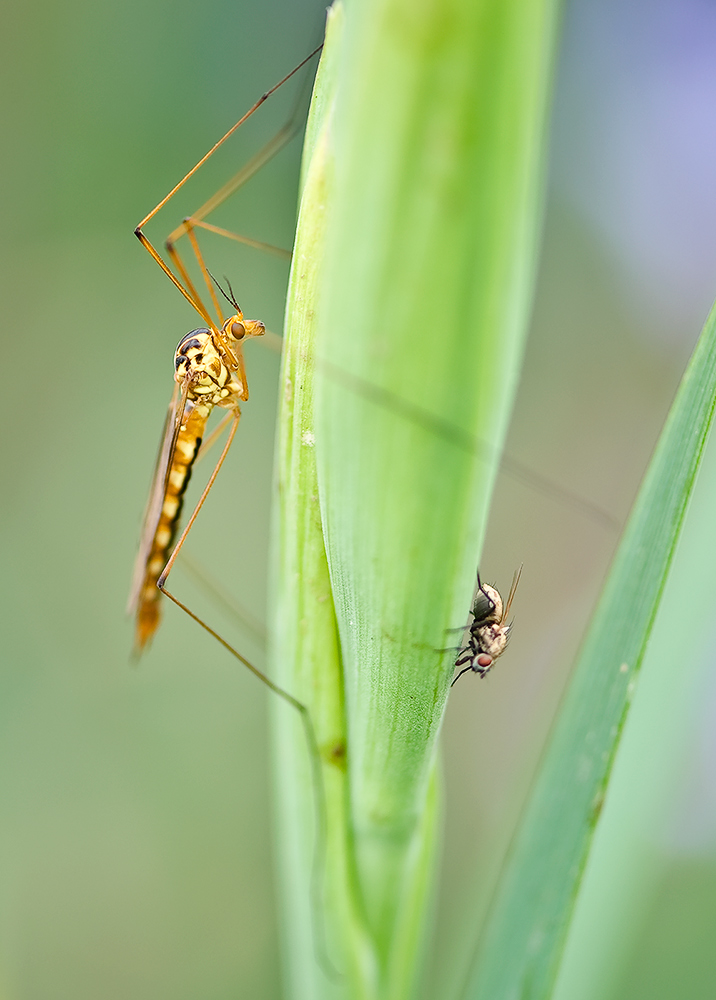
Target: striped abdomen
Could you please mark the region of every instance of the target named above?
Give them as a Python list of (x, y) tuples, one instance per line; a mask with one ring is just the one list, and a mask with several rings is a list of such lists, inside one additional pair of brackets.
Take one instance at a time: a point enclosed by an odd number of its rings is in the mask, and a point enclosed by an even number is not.
[(184, 495), (203, 436), (211, 407), (198, 404), (185, 411), (183, 425), (178, 435), (170, 463), (168, 476), (163, 469), (156, 470), (165, 485), (157, 522), (151, 542), (147, 546), (144, 576), (138, 596), (136, 617), (135, 650), (140, 652), (153, 635), (159, 625), (161, 592), (157, 586), (157, 582), (167, 562), (178, 531)]

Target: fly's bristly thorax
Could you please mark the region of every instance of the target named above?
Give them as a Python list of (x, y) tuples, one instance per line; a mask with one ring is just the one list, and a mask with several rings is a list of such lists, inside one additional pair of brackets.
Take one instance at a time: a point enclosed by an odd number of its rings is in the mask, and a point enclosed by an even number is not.
[(501, 622), (503, 617), (503, 604), (501, 596), (495, 588), (486, 584), (480, 586), (472, 608), (472, 614), (476, 624), (480, 627)]
[(486, 653), (493, 661), (499, 657), (505, 650), (509, 637), (510, 629), (509, 625), (505, 626), (497, 623), (481, 627), (479, 630), (479, 643), (481, 652)]

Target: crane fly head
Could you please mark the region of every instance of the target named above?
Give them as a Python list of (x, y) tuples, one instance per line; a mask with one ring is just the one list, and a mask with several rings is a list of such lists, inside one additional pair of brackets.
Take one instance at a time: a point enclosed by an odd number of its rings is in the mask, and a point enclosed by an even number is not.
[(241, 312), (240, 312), (228, 318), (222, 328), (222, 333), (228, 338), (231, 345), (239, 344), (247, 338), (262, 336), (265, 332), (265, 327), (262, 321), (258, 321), (246, 320)]
[(212, 273), (208, 272), (222, 296), (236, 311), (234, 315), (230, 316), (222, 325), (220, 341), (227, 354), (227, 360), (230, 366), (238, 368), (238, 353), (233, 349), (247, 338), (261, 336), (265, 333), (265, 325), (260, 321), (246, 320), (236, 298), (228, 278), (224, 278), (227, 290), (223, 288), (221, 284)]

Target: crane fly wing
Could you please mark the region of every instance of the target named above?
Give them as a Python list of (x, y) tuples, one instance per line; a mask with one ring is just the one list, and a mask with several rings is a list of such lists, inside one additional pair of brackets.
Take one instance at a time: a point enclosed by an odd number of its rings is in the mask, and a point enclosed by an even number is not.
[(155, 465), (147, 504), (144, 514), (140, 543), (134, 565), (132, 581), (127, 607), (127, 614), (132, 615), (136, 612), (146, 573), (146, 566), (160, 518), (166, 490), (167, 479), (171, 465), (171, 461), (184, 412), (187, 394), (185, 389), (179, 394), (179, 385), (175, 385), (174, 392), (166, 415), (162, 438)]

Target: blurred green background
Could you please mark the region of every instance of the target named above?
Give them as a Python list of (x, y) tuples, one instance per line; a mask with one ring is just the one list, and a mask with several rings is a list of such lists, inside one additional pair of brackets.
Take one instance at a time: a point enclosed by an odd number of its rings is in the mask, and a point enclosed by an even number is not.
[[(171, 385), (173, 348), (198, 321), (131, 234), (135, 225), (237, 117), (315, 45), (324, 16), (316, 2), (91, 4), (39, 2), (3, 12), (3, 191), (2, 285), (4, 361), (2, 648), (0, 715), (0, 992), (1, 1000), (276, 997), (280, 991), (264, 690), (173, 608), (141, 664), (130, 664), (132, 632), (123, 612), (149, 479)], [(445, 727), (447, 821), (435, 953), (425, 995), (459, 983), (504, 850), (618, 535), (558, 492), (578, 494), (623, 522), (680, 376), (716, 289), (716, 59), (716, 9), (701, 0), (577, 0), (567, 10), (555, 108), (549, 203), (535, 319), (507, 454), (555, 485), (535, 490), (509, 470), (500, 478), (482, 569), (484, 578), (506, 588), (516, 565), (525, 564), (509, 653), (484, 683), (467, 677), (453, 691)], [(559, 987), (561, 1000), (711, 999), (716, 991), (716, 732), (714, 516), (716, 454), (710, 454), (605, 808)], [(191, 556), (260, 624), (242, 627), (178, 568), (175, 588), (261, 665), (278, 356), (258, 343), (247, 351), (251, 395), (233, 451), (191, 539)], [(295, 143), (212, 221), (290, 247), (299, 149)], [(211, 238), (204, 243), (214, 273), (229, 276), (245, 313), (280, 333), (287, 265)], [(283, 123), (301, 85), (269, 103), (149, 230), (159, 241)]]

